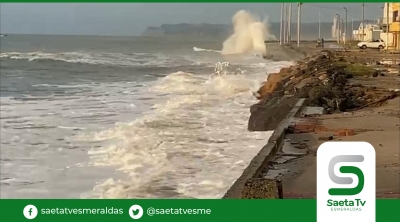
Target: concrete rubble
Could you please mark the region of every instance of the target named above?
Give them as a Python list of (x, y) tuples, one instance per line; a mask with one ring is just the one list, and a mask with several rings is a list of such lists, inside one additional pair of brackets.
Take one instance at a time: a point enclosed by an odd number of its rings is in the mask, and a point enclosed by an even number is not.
[(339, 52), (334, 52), (327, 50), (323, 50), (315, 55), (298, 62), (295, 66), (281, 69), (279, 73), (270, 74), (267, 81), (262, 86), (257, 93), (258, 103), (252, 106), (250, 110), (251, 114), (248, 125), (249, 131), (259, 131), (274, 130), (279, 123), (283, 119), (299, 98), (307, 98), (307, 106), (323, 107), (323, 113), (349, 112), (370, 106), (379, 106), (387, 100), (392, 99), (399, 95), (399, 91), (387, 91), (383, 92), (375, 87), (370, 87), (360, 84), (353, 83), (352, 79), (369, 78), (377, 78), (382, 75), (381, 71), (368, 66), (356, 58), (342, 56)]
[[(398, 157), (398, 120), (400, 116), (398, 110), (398, 96), (400, 92), (399, 68), (396, 63), (386, 64), (379, 63), (385, 55), (379, 52), (360, 55), (360, 52), (339, 50), (335, 51), (322, 50), (298, 62), (293, 66), (281, 69), (279, 73), (269, 74), (267, 80), (254, 95), (260, 100), (249, 109), (251, 113), (248, 125), (249, 131), (274, 131), (267, 143), (253, 159), (243, 173), (226, 193), (223, 198), (242, 198), (249, 199), (282, 198), (315, 197), (315, 157), (317, 153), (318, 146), (325, 141), (336, 140), (350, 141), (355, 140), (368, 141), (372, 144), (379, 140), (379, 150), (378, 154), (383, 161), (385, 168), (376, 168), (385, 179), (385, 184), (378, 185), (389, 190), (396, 186), (396, 181), (392, 181), (393, 175), (398, 175), (398, 162), (393, 162), (393, 171), (388, 172), (385, 164), (394, 156)], [(282, 182), (285, 188), (283, 193)], [(392, 73), (387, 70), (394, 69)]]

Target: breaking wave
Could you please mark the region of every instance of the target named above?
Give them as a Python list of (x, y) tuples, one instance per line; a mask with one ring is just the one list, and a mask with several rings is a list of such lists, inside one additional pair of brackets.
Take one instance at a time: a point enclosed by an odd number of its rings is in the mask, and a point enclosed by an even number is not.
[[(84, 194), (83, 198), (155, 198), (159, 197), (176, 198), (220, 198), (242, 171), (252, 158), (267, 141), (271, 132), (247, 132), (248, 107), (255, 101), (252, 93), (258, 89), (261, 80), (265, 78), (265, 72), (258, 72), (247, 75), (227, 75), (208, 78), (209, 74), (197, 75), (188, 72), (178, 71), (170, 74), (146, 86), (146, 91), (140, 92), (153, 99), (155, 103), (150, 111), (132, 122), (126, 123), (121, 123), (110, 129), (92, 134), (82, 134), (76, 139), (90, 141), (114, 141), (100, 148), (94, 148), (89, 152), (94, 166), (112, 166), (127, 174), (125, 179), (110, 178), (97, 185), (92, 192)], [(275, 71), (285, 64), (269, 62), (268, 71)]]
[[(275, 72), (290, 62), (273, 62), (251, 55), (232, 57), (220, 55), (221, 51), (194, 47), (190, 41), (182, 55), (172, 56), (176, 49), (171, 49), (171, 54), (151, 53), (63, 52), (58, 53), (42, 52), (9, 52), (0, 54), (0, 58), (19, 68), (20, 63), (13, 60), (21, 60), (30, 69), (30, 61), (47, 61), (40, 64), (49, 69), (47, 76), (51, 77), (57, 71), (50, 62), (74, 63), (109, 66), (146, 67), (138, 69), (128, 69), (127, 75), (134, 78), (105, 81), (48, 82), (32, 82), (33, 89), (46, 91), (55, 88), (54, 92), (69, 92), (60, 96), (23, 97), (24, 101), (10, 98), (2, 98), (2, 122), (13, 128), (7, 141), (19, 147), (26, 140), (35, 139), (48, 147), (28, 158), (40, 158), (43, 154), (58, 163), (41, 166), (40, 172), (28, 174), (29, 178), (46, 178), (46, 186), (53, 188), (60, 177), (58, 172), (49, 172), (48, 168), (63, 165), (60, 153), (66, 156), (70, 176), (65, 177), (70, 183), (57, 184), (53, 196), (71, 195), (71, 182), (78, 187), (85, 182), (91, 189), (95, 178), (97, 182), (92, 191), (82, 195), (83, 198), (220, 198), (238, 177), (268, 139), (272, 132), (247, 132), (249, 106), (256, 102), (253, 94), (266, 77), (265, 72)], [(23, 127), (51, 127), (52, 132), (45, 140), (41, 137), (19, 131)], [(229, 67), (222, 67), (228, 74), (211, 76), (216, 61), (226, 62), (228, 57), (235, 61), (229, 60)], [(161, 74), (142, 81), (141, 76), (153, 75), (146, 66), (160, 67)], [(89, 163), (81, 153), (89, 148)], [(104, 69), (101, 75), (107, 75), (110, 69)], [(12, 172), (16, 167), (9, 167), (8, 172)], [(63, 144), (62, 149), (52, 149)], [(39, 136), (45, 131), (36, 131)], [(21, 139), (13, 137), (20, 134)], [(16, 152), (13, 146), (10, 152)], [(111, 169), (110, 174), (104, 169)], [(37, 75), (43, 74), (41, 69)], [(170, 69), (164, 67), (175, 67)], [(47, 192), (45, 187), (43, 193)]]
[(197, 65), (199, 62), (192, 61), (186, 57), (175, 56), (173, 57), (161, 54), (161, 53), (156, 54), (146, 53), (132, 53), (128, 54), (118, 53), (102, 53), (80, 52), (67, 52), (57, 53), (35, 52), (7, 52), (0, 54), (0, 59), (10, 59), (34, 61), (58, 61), (70, 63), (77, 63), (94, 65), (115, 66), (129, 66), (152, 67), (175, 67), (183, 65)]
[(196, 52), (215, 52), (220, 53), (223, 51), (214, 50), (210, 49), (206, 49), (195, 47), (193, 47), (193, 50)]

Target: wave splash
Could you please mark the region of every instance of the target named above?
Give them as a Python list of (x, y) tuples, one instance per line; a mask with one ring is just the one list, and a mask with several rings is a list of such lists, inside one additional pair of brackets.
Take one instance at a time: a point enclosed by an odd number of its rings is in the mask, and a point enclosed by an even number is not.
[(193, 47), (193, 50), (196, 52), (215, 52), (220, 53), (223, 51), (214, 50), (210, 49), (206, 49), (195, 47)]
[(267, 17), (263, 22), (250, 13), (244, 10), (240, 10), (234, 15), (232, 19), (232, 23), (234, 27), (234, 32), (229, 38), (224, 41), (222, 51), (193, 47), (194, 52), (215, 52), (220, 53), (223, 55), (248, 54), (246, 53), (260, 54), (263, 56), (267, 56), (267, 48), (265, 42), (267, 40), (275, 40), (276, 38), (269, 29), (268, 21)]
[(234, 32), (223, 44), (222, 54), (228, 55), (231, 54), (242, 54), (251, 52), (260, 53), (263, 55), (267, 55), (267, 50), (265, 40), (273, 37), (269, 32), (267, 24), (267, 19), (263, 22), (256, 18), (255, 16), (244, 10), (239, 11), (233, 16), (232, 21), (234, 28)]
[[(219, 198), (239, 175), (243, 169), (266, 141), (271, 132), (247, 132), (248, 107), (254, 100), (252, 92), (260, 87), (258, 79), (264, 77), (265, 73), (253, 74), (252, 79), (245, 75), (235, 75), (217, 76), (211, 79), (206, 74), (200, 75), (180, 71), (172, 73), (158, 80), (147, 87), (145, 94), (149, 97), (154, 98), (155, 103), (152, 109), (141, 117), (130, 123), (121, 123), (111, 129), (93, 134), (81, 135), (79, 140), (98, 141), (112, 141), (100, 148), (93, 148), (90, 152), (92, 164), (98, 166), (112, 166), (127, 174), (127, 179), (120, 179), (110, 178), (97, 185), (91, 193), (85, 194), (83, 198), (154, 198), (158, 197), (177, 198)], [(280, 64), (271, 64), (272, 67)]]

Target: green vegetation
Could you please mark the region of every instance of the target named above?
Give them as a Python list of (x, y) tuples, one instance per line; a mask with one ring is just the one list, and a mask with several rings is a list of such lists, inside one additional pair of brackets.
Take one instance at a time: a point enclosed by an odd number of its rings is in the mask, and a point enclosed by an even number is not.
[(372, 68), (361, 64), (352, 64), (345, 62), (336, 62), (335, 65), (339, 67), (343, 67), (345, 72), (354, 76), (357, 76), (372, 75), (375, 71), (376, 70)]

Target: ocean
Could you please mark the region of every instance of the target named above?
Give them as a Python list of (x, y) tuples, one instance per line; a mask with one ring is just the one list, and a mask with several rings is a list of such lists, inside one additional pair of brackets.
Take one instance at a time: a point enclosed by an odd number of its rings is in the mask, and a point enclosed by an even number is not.
[[(1, 127), (1, 198), (220, 198), (240, 175), (250, 161), (266, 143), (272, 132), (247, 132), (247, 124), (250, 113), (248, 108), (257, 101), (252, 94), (267, 77), (266, 73), (274, 72), (292, 63), (288, 61), (267, 61), (256, 55), (224, 56), (220, 53), (223, 41), (210, 39), (175, 38), (169, 37), (110, 37), (76, 36), (9, 35), (0, 39), (1, 103), (0, 123)], [(229, 62), (229, 66), (224, 68), (226, 75), (212, 75), (218, 62)]]

